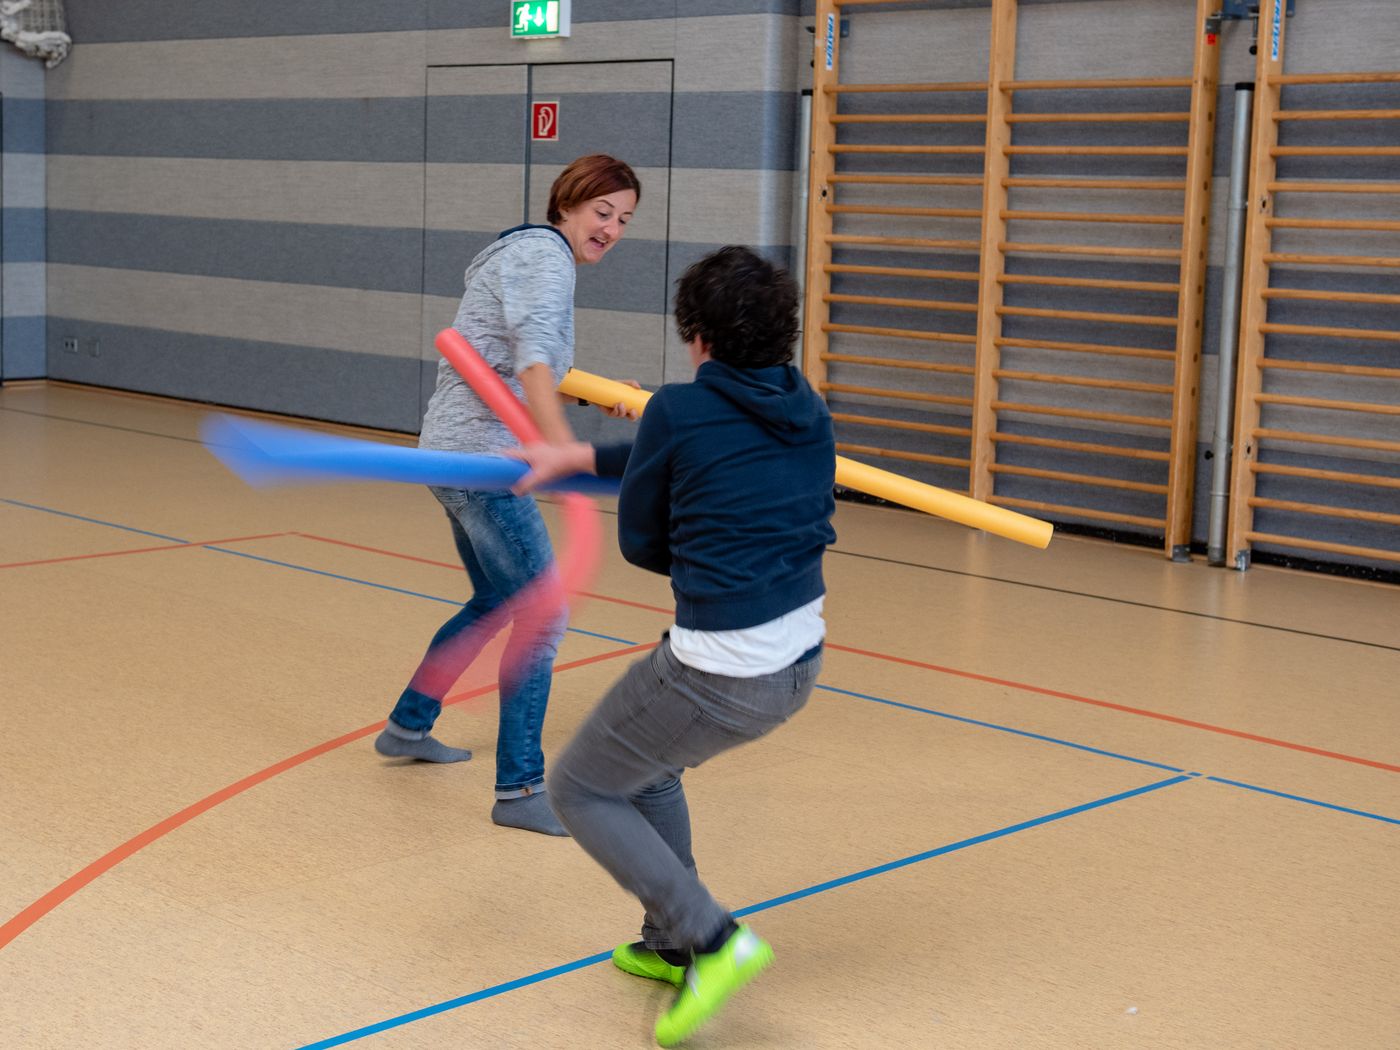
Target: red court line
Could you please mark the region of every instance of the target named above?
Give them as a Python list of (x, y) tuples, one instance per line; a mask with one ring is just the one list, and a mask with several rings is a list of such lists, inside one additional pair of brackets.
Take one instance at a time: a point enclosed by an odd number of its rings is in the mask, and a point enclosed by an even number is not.
[(111, 557), (208, 546), (219, 544), (227, 544), (293, 535), (287, 532), (276, 533), (193, 542), (169, 544), (145, 548), (132, 549), (68, 556), (14, 563), (0, 564), (0, 569), (8, 569), (22, 567), (52, 564), (90, 559)]
[(1220, 734), (1393, 772), (1400, 772), (1400, 766), (1264, 736), (1167, 714), (1077, 695), (1028, 684), (841, 645), (827, 643), (827, 648), (902, 664), (1054, 698), (1062, 699)]
[[(827, 640), (826, 648), (1014, 689), (1021, 691), (1098, 707), (1245, 740), (1392, 772), (1400, 773), (1400, 766), (1372, 759), (1350, 755), (1163, 713), (1096, 699), (1028, 684), (882, 653), (833, 643)], [(294, 533), (304, 538), (351, 547), (369, 552), (455, 569), (461, 566), (348, 543), (305, 533)], [(581, 592), (587, 597), (673, 616), (673, 610), (594, 593)]]
[[(223, 788), (162, 820), (109, 852), (59, 884), (0, 926), (0, 951), (35, 923), (97, 878), (147, 846), (218, 805), (284, 772), (347, 744), (382, 730), (387, 721), (380, 721), (313, 747), (283, 760)], [(556, 666), (554, 674), (650, 649), (658, 643), (645, 643), (599, 654)], [(497, 683), (490, 684), (447, 697), (442, 704), (446, 707), (494, 691)]]

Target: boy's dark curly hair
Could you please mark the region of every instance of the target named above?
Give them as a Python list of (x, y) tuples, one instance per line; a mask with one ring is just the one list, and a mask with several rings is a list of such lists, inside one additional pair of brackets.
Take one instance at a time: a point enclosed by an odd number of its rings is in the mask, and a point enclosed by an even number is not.
[(750, 369), (789, 363), (798, 329), (798, 288), (789, 274), (743, 246), (726, 246), (689, 267), (679, 280), (674, 310), (679, 334), (688, 344), (697, 335), (707, 344), (712, 358), (734, 367)]

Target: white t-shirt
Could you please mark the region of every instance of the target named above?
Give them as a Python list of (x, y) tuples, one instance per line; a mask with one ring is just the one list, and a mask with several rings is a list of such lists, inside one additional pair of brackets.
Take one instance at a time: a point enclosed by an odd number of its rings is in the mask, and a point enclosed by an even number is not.
[(692, 630), (673, 626), (668, 634), (672, 651), (681, 663), (702, 671), (738, 678), (751, 678), (773, 673), (789, 666), (800, 656), (823, 640), (826, 626), (822, 615), (824, 596), (768, 622), (744, 629), (717, 631)]

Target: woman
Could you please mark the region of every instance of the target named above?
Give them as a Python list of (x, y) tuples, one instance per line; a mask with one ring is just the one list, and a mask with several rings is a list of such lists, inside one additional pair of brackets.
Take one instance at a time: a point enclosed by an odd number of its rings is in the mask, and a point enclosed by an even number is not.
[[(640, 199), (640, 182), (627, 164), (599, 153), (578, 158), (565, 168), (551, 188), (546, 225), (521, 225), (504, 232), (472, 261), (465, 272), (465, 292), (453, 325), (524, 401), (547, 444), (565, 444), (574, 440), (556, 388), (574, 358), (574, 296), (576, 265), (598, 263), (621, 237)], [(554, 564), (550, 541), (534, 498), (508, 492), (433, 488), (449, 519), (457, 549), (473, 587), (472, 599), (440, 629), (374, 745), (380, 754), (436, 762), (465, 761), (471, 751), (446, 746), (430, 735), (445, 691), (480, 651), (491, 632), (463, 633)], [(564, 618), (548, 623), (516, 623), (502, 663), (494, 823), (554, 835), (566, 835), (545, 798), (541, 733), (552, 676), (552, 664), (564, 627)], [(422, 448), (480, 453), (501, 453), (517, 445), (512, 435), (445, 359), (438, 364), (437, 384), (424, 417), (419, 444)], [(466, 636), (468, 646), (451, 644)]]

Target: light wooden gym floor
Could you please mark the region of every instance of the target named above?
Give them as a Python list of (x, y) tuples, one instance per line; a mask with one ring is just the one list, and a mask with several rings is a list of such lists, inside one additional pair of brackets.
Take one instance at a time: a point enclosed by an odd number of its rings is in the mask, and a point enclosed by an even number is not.
[[(819, 691), (789, 727), (687, 775), (702, 876), (776, 946), (777, 964), (689, 1044), (699, 1048), (1397, 1048), (1400, 1038), (1400, 599), (1397, 588), (1257, 567), (1245, 575), (1063, 535), (1042, 552), (907, 512), (841, 503), (827, 566), (829, 647)], [(0, 1042), (12, 1048), (646, 1048), (667, 989), (615, 971), (606, 953), (634, 935), (639, 909), (570, 841), (499, 829), (490, 824), (495, 722), (493, 693), (448, 707), (437, 735), (477, 751), (467, 765), (404, 765), (379, 758), (370, 743), (431, 634), (466, 593), (444, 520), (426, 489), (383, 484), (251, 490), (226, 471), (197, 440), (203, 406), (34, 382), (0, 388)], [(625, 565), (613, 547), (560, 652), (544, 746), (553, 754), (630, 658), (670, 623), (668, 582)]]

